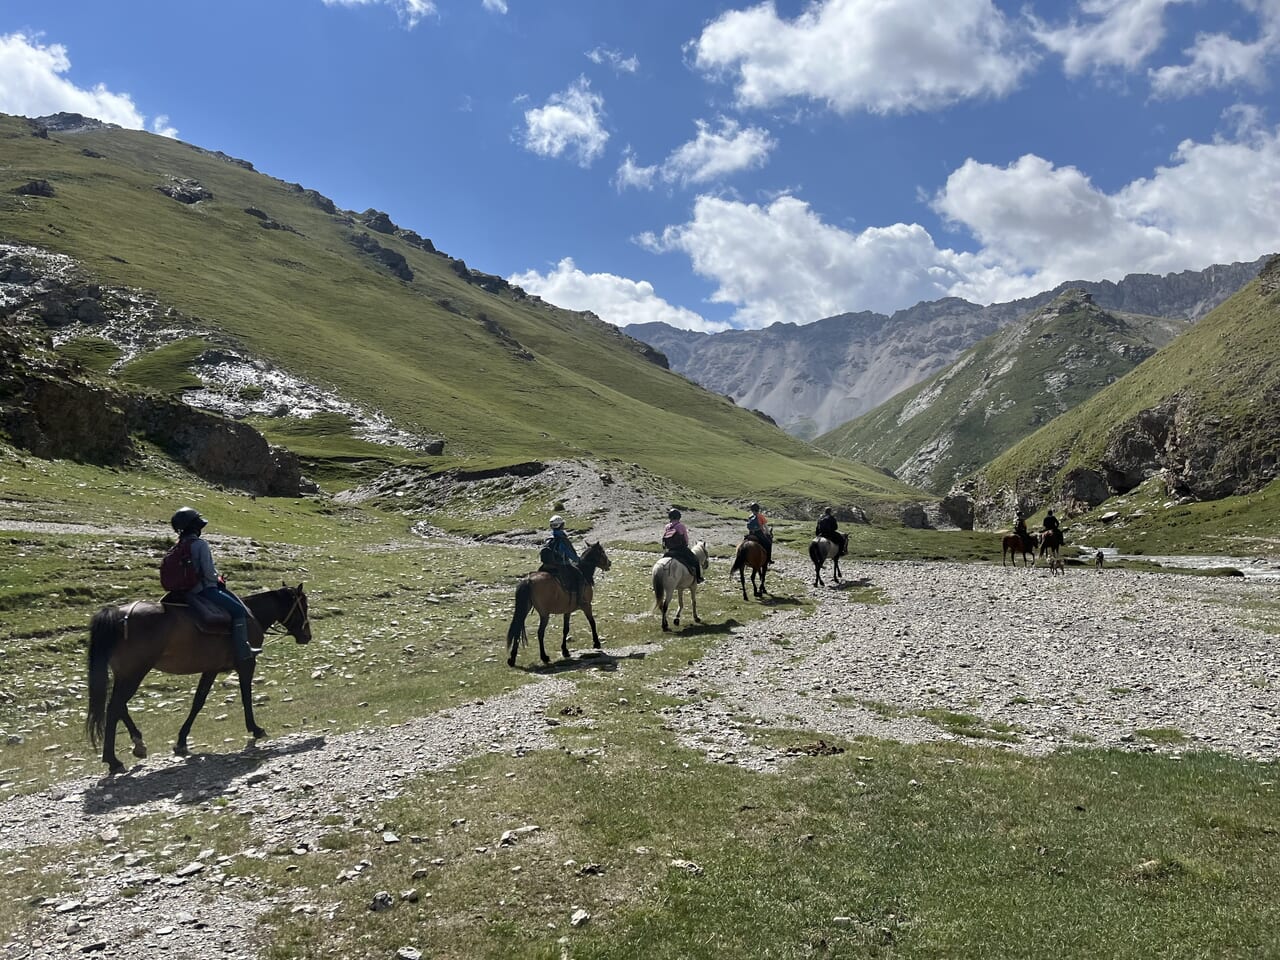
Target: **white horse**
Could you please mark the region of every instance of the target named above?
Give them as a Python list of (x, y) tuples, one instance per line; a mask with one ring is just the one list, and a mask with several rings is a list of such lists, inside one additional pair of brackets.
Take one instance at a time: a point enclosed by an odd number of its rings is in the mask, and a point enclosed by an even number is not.
[[(690, 591), (694, 622), (700, 624), (696, 604), (697, 579), (684, 563), (673, 557), (663, 557), (654, 564), (652, 572), (652, 581), (655, 598), (655, 604), (651, 612), (662, 612), (662, 630), (669, 631), (667, 613), (673, 594), (678, 600), (678, 607), (674, 619), (674, 625), (678, 627), (683, 610), (685, 589)], [(707, 569), (709, 561), (708, 553), (704, 541), (698, 540), (691, 549), (703, 572)]]
[(833, 562), (834, 580), (838, 584), (842, 577), (839, 562), (839, 549), (838, 545), (825, 537), (819, 536), (810, 541), (809, 554), (815, 568), (815, 576), (814, 587), (825, 585), (821, 573), (822, 568), (828, 559)]

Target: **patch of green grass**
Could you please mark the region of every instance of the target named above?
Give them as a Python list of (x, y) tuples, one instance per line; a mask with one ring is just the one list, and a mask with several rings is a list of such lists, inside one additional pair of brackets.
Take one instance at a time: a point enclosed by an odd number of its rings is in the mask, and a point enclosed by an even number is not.
[(1020, 739), (1017, 726), (1001, 721), (984, 719), (971, 714), (936, 708), (926, 708), (912, 711), (912, 714), (928, 720), (951, 733), (968, 738), (998, 740), (1004, 742), (1016, 742)]
[(58, 348), (58, 353), (70, 360), (78, 363), (88, 369), (101, 373), (106, 372), (121, 356), (120, 349), (106, 339), (90, 336), (76, 338), (65, 343)]
[(1158, 744), (1175, 744), (1185, 742), (1188, 738), (1184, 732), (1175, 728), (1145, 728), (1135, 730), (1134, 733), (1136, 737)]
[(209, 342), (201, 338), (191, 337), (166, 345), (126, 363), (118, 373), (121, 380), (167, 394), (175, 395), (189, 389), (200, 389), (204, 383), (188, 369), (210, 346)]

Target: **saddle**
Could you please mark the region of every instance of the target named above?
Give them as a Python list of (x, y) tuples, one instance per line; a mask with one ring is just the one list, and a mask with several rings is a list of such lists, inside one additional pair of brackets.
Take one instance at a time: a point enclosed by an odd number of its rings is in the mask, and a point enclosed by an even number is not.
[(688, 547), (678, 548), (667, 547), (663, 552), (662, 557), (675, 559), (681, 563), (695, 578), (699, 575), (699, 571), (696, 558)]
[(169, 592), (160, 601), (166, 612), (191, 617), (201, 632), (213, 634), (226, 634), (230, 631), (231, 617), (227, 611), (197, 594), (188, 594)]

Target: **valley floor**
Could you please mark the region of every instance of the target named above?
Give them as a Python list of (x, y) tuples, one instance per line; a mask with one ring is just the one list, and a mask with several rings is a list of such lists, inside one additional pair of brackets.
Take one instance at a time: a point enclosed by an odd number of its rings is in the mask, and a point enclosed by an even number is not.
[[(714, 761), (765, 771), (782, 770), (797, 754), (777, 746), (777, 728), (797, 730), (871, 754), (877, 738), (902, 741), (948, 740), (1037, 755), (1075, 746), (1166, 752), (1209, 750), (1245, 759), (1272, 760), (1280, 748), (1280, 648), (1249, 612), (1260, 608), (1273, 625), (1280, 586), (1273, 583), (1106, 570), (1073, 570), (1059, 578), (1043, 570), (926, 562), (848, 563), (843, 587), (817, 590), (813, 612), (782, 610), (731, 632), (686, 667), (653, 682), (664, 728)], [(551, 730), (588, 721), (556, 708), (611, 672), (639, 669), (662, 645), (609, 648), (602, 654), (582, 654), (514, 691), (393, 726), (327, 736), (314, 730), (271, 740), (243, 753), (209, 753), (178, 761), (160, 751), (121, 778), (76, 780), (0, 803), (0, 851), (12, 856), (72, 845), (80, 862), (36, 912), (35, 928), (6, 938), (0, 957), (50, 957), (86, 950), (131, 960), (177, 954), (191, 959), (264, 956), (255, 919), (272, 909), (325, 915), (336, 893), (298, 895), (235, 870), (235, 864), (287, 848), (300, 856), (317, 851), (327, 817), (349, 820), (397, 795), (416, 777), (490, 752), (509, 755), (556, 749)], [(245, 823), (253, 840), (231, 856), (204, 853), (173, 867), (116, 843), (121, 827), (142, 817), (175, 824), (214, 808)], [(476, 834), (476, 849), (496, 849), (506, 840)], [(335, 884), (366, 869), (359, 863), (346, 863)], [(385, 844), (420, 840), (387, 832)], [(802, 570), (800, 557), (787, 556), (789, 570)]]

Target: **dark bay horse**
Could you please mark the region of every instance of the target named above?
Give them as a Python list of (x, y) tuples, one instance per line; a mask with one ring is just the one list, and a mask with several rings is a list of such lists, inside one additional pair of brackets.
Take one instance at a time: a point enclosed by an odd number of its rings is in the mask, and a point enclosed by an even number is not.
[[(740, 544), (730, 571), (730, 576), (736, 573), (739, 577), (744, 600), (748, 600), (745, 585), (745, 567), (750, 566), (752, 571), (751, 576), (754, 596), (758, 598), (766, 596), (765, 581), (768, 564), (768, 556), (763, 545), (753, 539), (746, 539)], [(760, 581), (757, 586), (757, 575)]]
[[(116, 728), (122, 719), (132, 739), (134, 756), (144, 758), (148, 753), (141, 733), (126, 707), (144, 678), (153, 668), (169, 674), (201, 674), (190, 713), (178, 734), (174, 754), (187, 755), (187, 739), (196, 716), (202, 708), (218, 673), (237, 669), (247, 731), (256, 739), (267, 735), (254, 721), (252, 702), (252, 680), (256, 662), (252, 659), (242, 666), (234, 665), (229, 634), (202, 633), (193, 617), (184, 611), (167, 609), (159, 602), (135, 601), (126, 605), (102, 607), (91, 620), (88, 659), (89, 698), (85, 729), (92, 745), (103, 744), (103, 759), (113, 774), (125, 768), (114, 752)], [(252, 615), (249, 624), (250, 644), (259, 646), (264, 631), (277, 623), (300, 644), (311, 641), (307, 598), (301, 583), (296, 588), (287, 586), (241, 598)]]
[(1060, 530), (1047, 530), (1040, 535), (1038, 551), (1033, 566), (1038, 566), (1041, 560), (1048, 554), (1049, 558), (1049, 567), (1051, 574), (1056, 575), (1065, 573), (1065, 567), (1059, 555), (1059, 547), (1064, 541), (1064, 536)]
[(842, 577), (839, 562), (839, 546), (825, 537), (819, 536), (810, 541), (809, 554), (815, 568), (814, 587), (825, 585), (821, 574), (822, 568), (827, 560), (831, 560), (833, 564), (834, 580), (838, 584)]
[(580, 559), (579, 568), (585, 582), (581, 591), (573, 598), (566, 592), (552, 572), (536, 571), (522, 578), (516, 588), (514, 613), (507, 637), (509, 651), (508, 666), (514, 666), (520, 642), (527, 640), (524, 622), (532, 608), (539, 613), (538, 638), (542, 663), (549, 663), (550, 659), (545, 649), (544, 638), (549, 616), (553, 614), (563, 614), (562, 656), (567, 659), (571, 656), (568, 649), (570, 613), (580, 609), (586, 617), (591, 629), (594, 649), (599, 649), (601, 645), (591, 605), (593, 594), (593, 576), (596, 569), (609, 571), (611, 564), (602, 545), (598, 542), (589, 546)]
[(1024, 567), (1028, 562), (1028, 554), (1032, 555), (1033, 561), (1036, 548), (1036, 540), (1029, 535), (1025, 538), (1017, 534), (1003, 536), (1002, 543), (1002, 567), (1005, 563), (1006, 554), (1010, 562), (1016, 565), (1017, 553), (1021, 551)]

